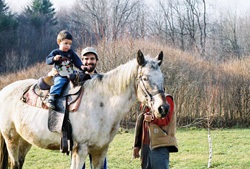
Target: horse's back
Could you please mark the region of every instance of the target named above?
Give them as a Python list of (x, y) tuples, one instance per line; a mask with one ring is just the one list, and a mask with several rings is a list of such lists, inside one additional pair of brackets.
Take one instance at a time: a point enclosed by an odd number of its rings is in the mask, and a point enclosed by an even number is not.
[(24, 91), (27, 87), (35, 83), (38, 80), (32, 79), (24, 79), (26, 80), (22, 80), (16, 81), (4, 87), (0, 92), (0, 99), (1, 99), (6, 96), (8, 96), (14, 92), (20, 92)]
[(22, 95), (25, 90), (28, 87), (36, 82), (36, 80), (34, 79), (25, 79), (27, 80), (22, 80), (14, 82), (10, 84), (3, 88), (0, 92), (0, 121), (3, 125), (3, 121), (9, 121), (12, 115), (13, 109), (15, 109), (15, 105), (19, 102)]
[(28, 87), (37, 82), (37, 80), (33, 79), (26, 79), (28, 80), (23, 80), (12, 83), (4, 88), (0, 92), (0, 131), (8, 133), (14, 129), (22, 138), (30, 143), (38, 146), (38, 147), (50, 149), (55, 149), (59, 148), (59, 143), (60, 139), (59, 134), (55, 133), (49, 131), (48, 126), (48, 111), (43, 109), (28, 105), (21, 100), (21, 98), (24, 92)]

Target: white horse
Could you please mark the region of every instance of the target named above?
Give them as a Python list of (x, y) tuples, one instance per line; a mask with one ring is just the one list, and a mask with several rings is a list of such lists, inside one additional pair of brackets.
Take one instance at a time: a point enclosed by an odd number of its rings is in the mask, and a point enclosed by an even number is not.
[[(133, 104), (137, 99), (141, 102), (149, 106), (157, 118), (163, 118), (168, 114), (169, 106), (164, 97), (164, 77), (159, 67), (162, 63), (163, 55), (162, 51), (156, 58), (145, 57), (139, 49), (137, 58), (126, 63), (104, 74), (95, 77), (84, 84), (84, 94), (79, 108), (77, 112), (70, 113), (69, 117), (72, 125), (72, 135), (74, 143), (72, 154), (71, 169), (81, 169), (88, 154), (92, 155), (93, 169), (102, 169), (105, 157), (110, 143), (113, 139), (117, 132), (119, 127), (119, 123), (126, 113), (128, 113)], [(50, 132), (48, 128), (48, 111), (40, 108), (34, 107), (24, 103), (20, 99), (26, 87), (37, 82), (37, 80), (32, 79), (28, 79), (15, 82), (2, 89), (0, 93), (0, 130), (6, 144), (12, 168), (18, 169), (22, 167), (27, 153), (33, 145), (46, 149), (59, 150), (60, 144), (60, 136), (58, 133)], [(5, 166), (0, 166), (2, 169)]]

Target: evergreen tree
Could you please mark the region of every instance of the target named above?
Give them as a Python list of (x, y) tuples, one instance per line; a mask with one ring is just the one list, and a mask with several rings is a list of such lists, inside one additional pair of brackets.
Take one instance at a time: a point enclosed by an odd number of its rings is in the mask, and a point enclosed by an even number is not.
[(48, 25), (52, 26), (56, 24), (55, 12), (55, 8), (53, 8), (53, 4), (49, 1), (51, 0), (33, 0), (32, 4), (31, 6), (27, 8), (26, 12), (31, 15), (31, 22), (34, 26), (38, 28), (42, 26), (43, 25)]
[(13, 14), (10, 12), (8, 7), (3, 0), (0, 0), (0, 51), (1, 55), (0, 60), (0, 73), (4, 71), (6, 71), (5, 68), (5, 58), (6, 53), (10, 51), (15, 48), (17, 43), (16, 42), (17, 35), (16, 32), (18, 25), (18, 24)]
[(9, 8), (8, 7), (3, 0), (0, 0), (0, 32), (3, 33), (3, 31), (7, 31), (11, 29), (16, 29), (17, 27), (17, 22), (14, 18), (14, 15), (11, 14), (11, 12), (9, 12)]
[(45, 61), (46, 56), (48, 55), (50, 51), (56, 47), (56, 33), (55, 28), (56, 24), (55, 9), (50, 1), (51, 0), (33, 0), (31, 5), (26, 7), (23, 13), (18, 18), (20, 25), (19, 29), (20, 43), (20, 49), (23, 50), (25, 49), (28, 50), (29, 64), (32, 64), (36, 62)]

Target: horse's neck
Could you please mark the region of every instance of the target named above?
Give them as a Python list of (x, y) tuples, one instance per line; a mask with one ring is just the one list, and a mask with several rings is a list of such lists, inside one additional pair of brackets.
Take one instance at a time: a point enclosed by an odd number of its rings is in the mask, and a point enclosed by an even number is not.
[(93, 89), (91, 90), (96, 93), (97, 91), (100, 95), (100, 96), (106, 98), (105, 102), (112, 104), (112, 108), (118, 110), (117, 113), (121, 113), (121, 117), (122, 116), (126, 113), (126, 110), (128, 112), (132, 105), (136, 100), (135, 83), (135, 79), (137, 75), (137, 71), (138, 67), (136, 60), (133, 60), (112, 70), (106, 73), (102, 76), (98, 78), (98, 77), (92, 80), (92, 84), (88, 86)]
[(103, 85), (105, 85), (105, 88), (103, 89), (107, 90), (108, 93), (115, 96), (119, 96), (119, 95), (124, 97), (124, 96), (133, 94), (135, 91), (134, 85), (135, 83), (135, 79), (137, 75), (137, 65), (135, 60), (133, 60), (123, 65), (121, 65), (115, 69), (112, 70), (108, 72), (104, 75), (103, 81)]

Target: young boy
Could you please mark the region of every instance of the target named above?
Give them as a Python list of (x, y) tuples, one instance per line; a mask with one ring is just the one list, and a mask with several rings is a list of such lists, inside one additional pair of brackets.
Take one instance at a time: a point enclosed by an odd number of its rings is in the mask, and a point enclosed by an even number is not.
[(50, 65), (54, 64), (54, 68), (57, 69), (57, 70), (59, 74), (55, 76), (54, 75), (53, 81), (54, 79), (54, 85), (51, 87), (50, 92), (50, 97), (49, 95), (47, 106), (51, 109), (55, 109), (55, 104), (56, 96), (60, 96), (62, 89), (69, 81), (67, 77), (69, 74), (73, 73), (73, 65), (74, 65), (78, 68), (84, 70), (84, 68), (83, 64), (80, 59), (75, 52), (71, 49), (72, 39), (73, 39), (71, 34), (67, 31), (63, 30), (58, 34), (57, 38), (57, 42), (59, 46), (59, 48), (54, 50), (48, 55), (46, 59), (46, 63)]

